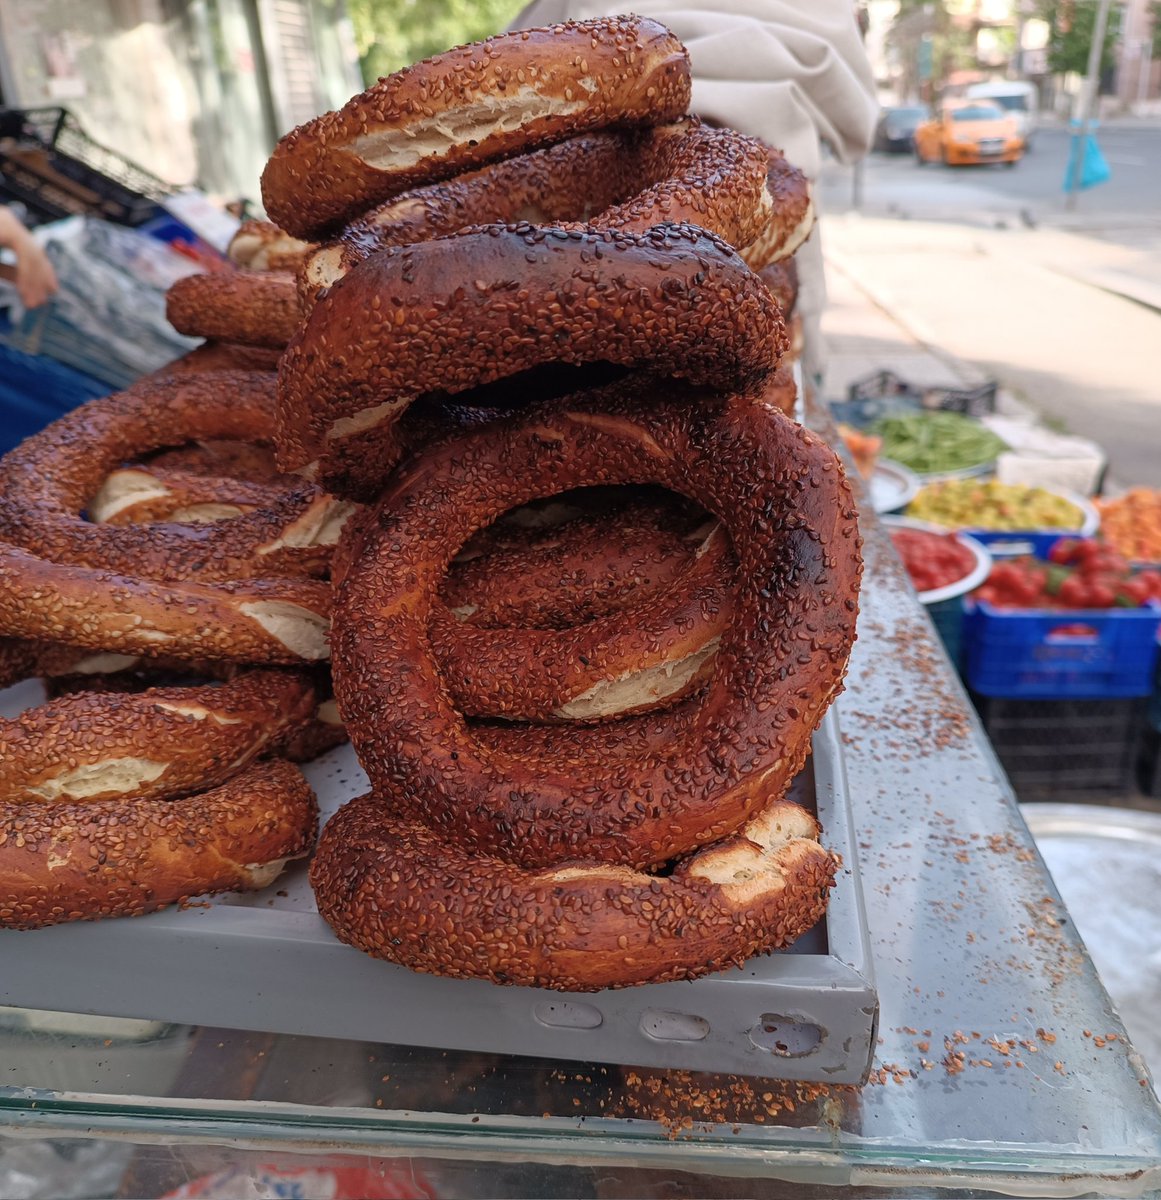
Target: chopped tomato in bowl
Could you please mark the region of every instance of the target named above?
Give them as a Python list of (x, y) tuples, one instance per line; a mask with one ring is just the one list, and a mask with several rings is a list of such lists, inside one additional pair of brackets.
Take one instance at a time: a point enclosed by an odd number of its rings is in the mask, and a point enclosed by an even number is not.
[(905, 518), (884, 517), (883, 521), (888, 529), (895, 549), (908, 573), (922, 603), (933, 604), (956, 597), (976, 588), (987, 578), (992, 565), (991, 557), (984, 546), (966, 534), (950, 532), (945, 528)]

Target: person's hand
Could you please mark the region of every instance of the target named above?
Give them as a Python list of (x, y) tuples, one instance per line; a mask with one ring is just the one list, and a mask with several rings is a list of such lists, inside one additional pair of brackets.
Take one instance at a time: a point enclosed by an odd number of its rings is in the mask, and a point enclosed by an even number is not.
[(16, 257), (16, 287), (22, 303), (27, 308), (35, 308), (45, 303), (58, 289), (58, 281), (51, 262), (39, 244), (30, 236), (12, 247)]
[(22, 304), (28, 308), (34, 308), (44, 303), (58, 290), (58, 281), (50, 261), (42, 248), (9, 208), (0, 204), (0, 247), (8, 247), (16, 258), (15, 268), (4, 267), (1, 272), (5, 277), (14, 279)]

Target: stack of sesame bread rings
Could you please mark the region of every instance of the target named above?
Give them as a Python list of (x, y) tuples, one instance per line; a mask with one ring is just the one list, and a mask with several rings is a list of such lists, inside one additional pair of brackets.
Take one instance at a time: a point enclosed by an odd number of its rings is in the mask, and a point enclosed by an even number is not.
[(0, 924), (18, 927), (145, 911), (195, 894), (263, 885), (314, 842), (315, 803), (294, 765), (348, 735), (370, 786), (327, 821), (309, 867), (319, 911), (344, 943), (421, 972), (575, 991), (696, 977), (787, 945), (822, 918), (837, 868), (812, 814), (785, 799), (824, 712), (840, 690), (854, 635), (862, 561), (854, 501), (835, 453), (793, 419), (793, 255), (814, 221), (806, 181), (772, 147), (691, 117), (686, 50), (656, 21), (620, 16), (497, 36), (409, 67), (282, 139), (262, 176), (268, 223), (247, 222), (230, 248), (236, 269), (183, 279), (168, 296), (171, 322), (208, 344), (161, 375), (81, 408), (8, 456), (0, 469), (0, 622), (8, 678), (49, 677), (51, 700), (0, 728), (0, 769), (12, 775), (0, 811)]

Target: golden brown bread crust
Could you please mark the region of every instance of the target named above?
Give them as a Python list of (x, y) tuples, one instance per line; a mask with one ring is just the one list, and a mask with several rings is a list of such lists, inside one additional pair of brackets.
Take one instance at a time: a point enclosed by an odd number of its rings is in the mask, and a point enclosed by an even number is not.
[(795, 418), (798, 393), (791, 364), (785, 362), (763, 382), (761, 389), (762, 402), (772, 405), (789, 417)]
[[(333, 633), (335, 694), (373, 788), (388, 796), (400, 819), (424, 820), (441, 837), (526, 866), (544, 866), (582, 856), (635, 866), (658, 863), (733, 833), (771, 799), (782, 795), (808, 754), (810, 736), (840, 686), (854, 634), (861, 566), (856, 508), (839, 461), (820, 439), (751, 397), (713, 395), (667, 382), (661, 404), (650, 381), (637, 378), (590, 395), (568, 397), (476, 434), (463, 434), (406, 465), (363, 530), (362, 550), (339, 588)], [(469, 531), (550, 489), (626, 482), (659, 484), (684, 494), (726, 520), (740, 569), (735, 617), (722, 641), (712, 681), (699, 698), (659, 717), (626, 718), (612, 726), (553, 728), (548, 746), (512, 748), (525, 730), (471, 728), (451, 704), (429, 650), (428, 621), (442, 575)], [(633, 749), (631, 757), (604, 753), (610, 740)]]
[(565, 629), (619, 611), (645, 591), (665, 587), (687, 570), (715, 519), (673, 494), (626, 487), (577, 491), (544, 504), (521, 507), (473, 536), (457, 554), (440, 586), (440, 600), (462, 623), (487, 628)]
[(704, 127), (693, 117), (648, 130), (610, 130), (575, 138), (559, 145), (489, 166), (445, 182), (409, 191), (347, 226), (337, 240), (306, 257), (300, 279), (304, 302), (311, 307), (322, 289), (332, 286), (361, 261), (383, 249), (449, 235), (471, 225), (524, 221), (554, 225), (580, 222), (594, 228), (617, 228), (640, 232), (661, 223), (689, 223), (708, 230), (734, 246), (745, 246), (762, 232), (770, 220), (770, 200), (767, 190), (767, 152), (764, 143), (731, 130)]
[(188, 336), (227, 340), (249, 346), (277, 349), (285, 347), (302, 322), (303, 316), (295, 277), (292, 273), (237, 270), (187, 276), (170, 286), (166, 299), (166, 317), (178, 332)]
[[(405, 449), (392, 434), (406, 408), (423, 393), (455, 394), (547, 364), (612, 363), (622, 367), (642, 367), (723, 388), (755, 384), (774, 368), (783, 348), (784, 328), (771, 294), (723, 241), (693, 226), (659, 226), (641, 234), (516, 225), (477, 228), (417, 245), (388, 249), (359, 265), (320, 300), (280, 363), (276, 442), (280, 466), (289, 471), (318, 462), (318, 478), (329, 487), (347, 487), (357, 499), (372, 493)], [(375, 453), (359, 454), (369, 444)]]
[(318, 580), (288, 577), (202, 583), (183, 581), (169, 583), (68, 564), (54, 563), (0, 542), (0, 636), (53, 642), (101, 653), (277, 665), (317, 662), (327, 658), (331, 586)]
[(262, 175), (262, 201), (271, 219), (297, 237), (312, 237), (352, 220), (376, 204), (411, 188), (609, 125), (652, 125), (675, 119), (689, 108), (690, 74), (687, 51), (669, 30), (655, 21), (633, 17), (612, 17), (503, 34), (446, 52), (386, 77), (336, 111), (319, 117), (286, 135), (278, 144)]
[(162, 373), (169, 374), (198, 373), (204, 371), (276, 371), (281, 349), (245, 346), (228, 341), (208, 341), (166, 365)]
[(818, 842), (818, 823), (798, 806), (778, 800), (744, 826), (737, 835), (686, 858), (664, 878), (583, 860), (546, 869), (526, 869), (450, 842), (421, 824), (400, 819), (379, 797), (366, 796), (347, 805), (327, 823), (310, 868), (320, 912), (341, 940), (371, 954), (425, 973), (568, 991), (585, 991), (699, 977), (741, 963), (755, 954), (786, 947), (824, 915), (837, 864)]
[(792, 255), (778, 260), (756, 271), (778, 303), (785, 320), (789, 321), (796, 309), (799, 285), (796, 261)]
[(286, 861), (308, 854), (317, 832), (317, 806), (313, 792), (297, 768), (280, 760), (253, 765), (220, 787), (178, 800), (107, 801), (50, 805), (0, 804), (0, 928), (31, 929), (68, 921), (140, 915), (198, 895), (263, 888), (275, 878)]
[(313, 244), (293, 237), (271, 222), (249, 219), (243, 221), (229, 243), (226, 253), (229, 260), (239, 267), (255, 271), (284, 271), (294, 273), (302, 266), (305, 256), (316, 248)]
[(101, 692), (73, 693), (28, 710), (13, 720), (0, 721), (0, 794), (6, 803), (51, 804), (113, 799), (170, 799), (221, 785), (245, 765), (312, 720), (317, 704), (314, 690), (304, 673), (249, 670), (226, 682), (189, 687), (152, 688), (140, 693)]
[(301, 485), (301, 478), (285, 475), (278, 471), (272, 446), (266, 443), (246, 442), (229, 439), (199, 439), (201, 440), (148, 455), (145, 461), (148, 469), (166, 470), (171, 469), (198, 475), (260, 483), (277, 484), (287, 487)]
[(767, 146), (768, 160), (767, 189), (771, 204), (769, 221), (765, 229), (739, 253), (755, 271), (791, 255), (810, 237), (816, 218), (809, 183), (803, 173), (789, 163), (777, 149)]
[(712, 525), (669, 587), (646, 590), (611, 614), (564, 629), (520, 628), (482, 628), (458, 621), (454, 613), (441, 605), (433, 606), (429, 627), (432, 649), (455, 706), (466, 715), (542, 721), (582, 721), (603, 720), (668, 704), (700, 687), (710, 677), (718, 644), (731, 618), (734, 569), (728, 538), (720, 525)]
[(288, 487), (223, 476), (217, 476), (165, 466), (139, 464), (110, 472), (87, 506), (87, 516), (93, 523), (118, 525), (162, 522), (199, 523), (234, 518), (259, 509), (270, 508), (286, 498)]
[(201, 525), (166, 523), (120, 527), (92, 524), (79, 516), (112, 470), (148, 451), (202, 437), (222, 437), (257, 441), (269, 436), (274, 382), (269, 375), (207, 372), (145, 379), (126, 391), (90, 401), (23, 442), (0, 460), (0, 538), (43, 559), (154, 579), (234, 580), (288, 573), (323, 573), (349, 507), (306, 483), (270, 506), (232, 519)]

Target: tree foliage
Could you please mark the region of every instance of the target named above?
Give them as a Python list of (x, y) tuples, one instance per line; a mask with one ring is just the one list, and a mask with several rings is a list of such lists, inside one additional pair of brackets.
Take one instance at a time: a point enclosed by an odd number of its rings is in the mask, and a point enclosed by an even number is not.
[(524, 6), (525, 0), (347, 0), (347, 8), (353, 24), (364, 80), (369, 83), (404, 66), (460, 44), (478, 39), (502, 30)]
[[(1096, 0), (1041, 0), (1038, 15), (1048, 23), (1051, 32), (1047, 49), (1049, 70), (1054, 74), (1073, 73), (1084, 75), (1087, 71), (1089, 51), (1094, 34), (1098, 5)], [(1110, 10), (1100, 63), (1100, 76), (1105, 76), (1114, 67), (1116, 43), (1118, 38), (1122, 8), (1115, 3)]]
[[(887, 34), (887, 43), (896, 56), (900, 71), (902, 92), (907, 97), (924, 94), (929, 98), (939, 93), (952, 71), (977, 66), (974, 30), (970, 26), (954, 20), (944, 0), (900, 0), (898, 11)], [(925, 39), (931, 42), (931, 81), (921, 81), (918, 73), (919, 43)]]

